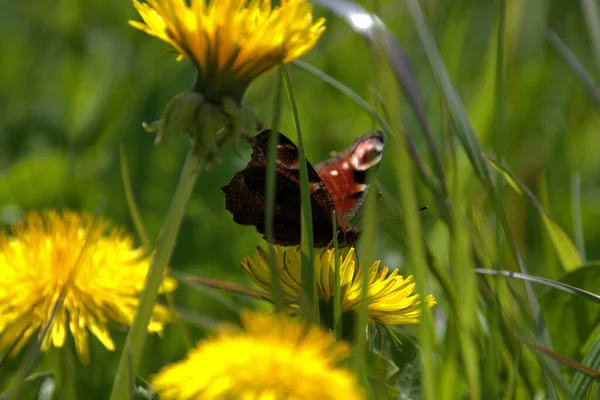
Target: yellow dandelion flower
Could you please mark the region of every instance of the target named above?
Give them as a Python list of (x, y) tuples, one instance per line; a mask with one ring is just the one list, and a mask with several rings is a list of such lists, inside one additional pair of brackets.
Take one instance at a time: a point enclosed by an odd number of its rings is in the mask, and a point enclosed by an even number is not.
[(211, 338), (201, 341), (188, 355), (185, 360), (166, 367), (150, 380), (162, 399), (284, 399), (295, 400), (364, 399), (364, 393), (351, 373), (338, 365), (351, 354), (350, 346), (345, 342), (336, 342), (333, 336), (317, 326), (308, 327), (300, 321), (284, 315), (272, 316), (260, 313), (245, 311), (241, 317), (243, 330), (224, 329)]
[[(115, 228), (106, 220), (70, 211), (57, 211), (30, 212), (20, 221), (11, 226), (11, 234), (0, 232), (0, 337), (0, 351), (12, 350), (12, 354), (16, 354), (33, 334), (50, 323), (40, 347), (46, 352), (50, 346), (62, 347), (69, 331), (73, 337), (80, 360), (85, 363), (89, 362), (88, 331), (111, 352), (115, 347), (107, 327), (109, 320), (130, 326), (138, 303), (138, 295), (142, 289), (149, 266), (149, 258), (142, 249), (134, 246), (132, 239), (123, 229)], [(148, 331), (160, 333), (169, 314), (167, 309), (157, 306)], [(166, 278), (161, 289), (172, 292), (177, 283), (171, 278)]]
[(270, 0), (210, 0), (207, 5), (206, 0), (191, 0), (190, 6), (186, 0), (148, 0), (144, 2), (133, 0), (133, 4), (144, 22), (129, 21), (130, 25), (160, 39), (169, 44), (180, 54), (178, 59), (186, 57), (194, 63), (199, 73), (193, 90), (185, 91), (174, 97), (168, 104), (161, 120), (144, 126), (148, 131), (157, 132), (157, 143), (168, 134), (184, 132), (194, 140), (194, 153), (200, 159), (212, 160), (217, 153), (217, 149), (232, 138), (235, 149), (241, 134), (241, 126), (244, 114), (239, 105), (247, 86), (257, 77), (308, 52), (316, 43), (325, 29), (323, 17), (313, 22), (311, 5), (305, 0), (281, 0), (280, 5), (273, 8)]
[(282, 0), (279, 6), (272, 8), (270, 0), (211, 0), (208, 5), (202, 0), (192, 0), (188, 7), (186, 0), (150, 0), (146, 3), (133, 0), (134, 6), (145, 22), (129, 21), (130, 25), (170, 44), (180, 53), (179, 60), (184, 56), (190, 59), (198, 69), (198, 78), (195, 90), (217, 104), (227, 95), (239, 101), (246, 87), (253, 79), (277, 66), (302, 56), (314, 46), (324, 30), (324, 18), (313, 22), (312, 7), (306, 0)]
[[(404, 279), (395, 268), (391, 273), (388, 267), (381, 268), (379, 259), (369, 267), (368, 296), (368, 314), (370, 322), (385, 324), (413, 324), (418, 322), (421, 313), (420, 296), (414, 293), (416, 286), (411, 275)], [(275, 247), (275, 259), (284, 296), (297, 308), (301, 290), (301, 252), (297, 249)], [(322, 315), (328, 324), (332, 318), (332, 303), (335, 286), (335, 266), (334, 249), (325, 251), (317, 251), (315, 255), (315, 276)], [(361, 301), (362, 277), (361, 267), (356, 268), (353, 247), (344, 255), (340, 255), (341, 312), (359, 311)], [(262, 248), (258, 247), (258, 253), (252, 258), (246, 257), (241, 265), (243, 270), (254, 282), (265, 290), (270, 291), (271, 284), (268, 255)], [(428, 295), (426, 299), (427, 307), (431, 308), (437, 303), (432, 295)]]

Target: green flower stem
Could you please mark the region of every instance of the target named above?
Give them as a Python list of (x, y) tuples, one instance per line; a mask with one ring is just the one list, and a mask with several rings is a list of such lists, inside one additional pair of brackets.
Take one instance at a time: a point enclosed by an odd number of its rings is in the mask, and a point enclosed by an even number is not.
[(115, 400), (127, 399), (131, 397), (131, 390), (133, 382), (130, 381), (130, 376), (135, 376), (141, 356), (147, 332), (148, 326), (156, 300), (159, 287), (163, 280), (163, 273), (172, 255), (175, 245), (176, 239), (188, 201), (191, 197), (200, 169), (199, 160), (192, 149), (188, 154), (183, 167), (178, 185), (176, 189), (159, 235), (157, 242), (156, 252), (152, 260), (147, 276), (146, 281), (132, 325), (127, 336), (125, 345), (121, 355), (110, 399)]
[(58, 352), (57, 359), (59, 375), (59, 388), (60, 398), (66, 400), (72, 400), (77, 399), (76, 380), (76, 376), (74, 368), (74, 363), (72, 349), (67, 345), (66, 345), (56, 351)]
[[(354, 357), (354, 370), (362, 383), (368, 385), (367, 377), (368, 371), (367, 360), (369, 347), (367, 334), (369, 318), (368, 313), (369, 297), (368, 293), (369, 289), (369, 263), (375, 259), (375, 251), (377, 236), (376, 195), (375, 191), (371, 190), (368, 193), (363, 206), (364, 210), (364, 214), (361, 233), (361, 251), (360, 258), (356, 253), (356, 264), (358, 267), (358, 273), (361, 274), (361, 282), (360, 305), (355, 323), (354, 330), (355, 345), (353, 357)], [(374, 171), (370, 170), (367, 174), (367, 183), (372, 181)], [(361, 267), (358, 259), (362, 259), (364, 264)]]
[(286, 66), (281, 66), (281, 72), (284, 85), (293, 119), (293, 124), (297, 134), (299, 156), (301, 211), (301, 241), (300, 246), (302, 258), (302, 268), (301, 281), (302, 291), (300, 299), (300, 311), (301, 315), (306, 322), (313, 323), (319, 323), (319, 314), (314, 267), (312, 212), (308, 175), (307, 161), (305, 156), (298, 112), (289, 75)]
[(276, 84), (277, 86), (274, 105), (271, 133), (269, 135), (267, 160), (265, 204), (265, 235), (267, 239), (268, 245), (269, 266), (271, 279), (271, 293), (273, 302), (277, 311), (281, 312), (284, 311), (284, 299), (277, 264), (275, 260), (274, 242), (274, 217), (276, 190), (276, 172), (278, 136), (277, 135), (281, 112), (282, 78), (280, 74)]
[(335, 267), (334, 272), (334, 284), (333, 307), (333, 328), (336, 338), (341, 339), (343, 334), (342, 330), (341, 307), (341, 285), (339, 244), (337, 234), (337, 216), (335, 210), (332, 219), (333, 232), (334, 254)]
[[(152, 250), (152, 246), (134, 195), (130, 176), (125, 148), (122, 144), (120, 147), (120, 160), (123, 184), (129, 211), (134, 223), (138, 235), (144, 247), (145, 251), (149, 254)], [(188, 349), (193, 347), (193, 342), (188, 332), (174, 306), (173, 297), (172, 293), (166, 293), (165, 296), (169, 310), (175, 315), (176, 322), (181, 332), (184, 342)]]

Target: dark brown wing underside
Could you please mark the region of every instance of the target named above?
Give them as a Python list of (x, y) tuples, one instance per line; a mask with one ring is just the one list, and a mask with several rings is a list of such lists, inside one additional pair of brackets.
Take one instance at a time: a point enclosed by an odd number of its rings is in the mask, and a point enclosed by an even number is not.
[[(225, 208), (232, 213), (236, 223), (244, 225), (253, 225), (260, 233), (265, 234), (265, 196), (268, 131), (263, 131), (254, 138), (253, 152), (249, 164), (241, 171), (236, 173), (228, 184), (221, 188), (225, 195)], [(301, 231), (301, 222), (300, 191), (297, 147), (283, 135), (279, 135), (277, 162), (275, 207), (273, 211), (274, 215), (274, 244), (285, 245), (296, 245), (300, 243)], [(323, 183), (314, 169), (309, 162), (308, 171), (311, 193), (311, 197), (314, 247), (326, 247), (332, 240), (332, 225), (331, 218), (334, 206)]]

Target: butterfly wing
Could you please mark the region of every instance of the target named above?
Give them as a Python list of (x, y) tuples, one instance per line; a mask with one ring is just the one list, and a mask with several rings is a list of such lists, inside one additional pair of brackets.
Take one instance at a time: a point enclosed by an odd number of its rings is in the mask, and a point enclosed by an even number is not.
[[(244, 225), (253, 225), (260, 233), (265, 234), (265, 200), (266, 174), (269, 130), (265, 130), (250, 140), (253, 150), (250, 161), (245, 168), (234, 175), (229, 183), (221, 188), (225, 195), (225, 208), (232, 213), (236, 223)], [(273, 212), (274, 220), (274, 244), (287, 245), (296, 245), (300, 243), (301, 231), (300, 182), (299, 173), (299, 153), (295, 144), (283, 134), (279, 133), (277, 149), (275, 204)], [(331, 241), (333, 236), (331, 219), (334, 211), (334, 206), (325, 185), (311, 164), (307, 163), (312, 210), (313, 232), (314, 243), (315, 247), (326, 247)]]
[(385, 134), (379, 130), (356, 139), (348, 148), (329, 159), (316, 165), (315, 169), (328, 191), (337, 211), (338, 225), (343, 229), (350, 229), (350, 223), (364, 202), (368, 188), (367, 180), (368, 171), (377, 167), (381, 160), (385, 142)]

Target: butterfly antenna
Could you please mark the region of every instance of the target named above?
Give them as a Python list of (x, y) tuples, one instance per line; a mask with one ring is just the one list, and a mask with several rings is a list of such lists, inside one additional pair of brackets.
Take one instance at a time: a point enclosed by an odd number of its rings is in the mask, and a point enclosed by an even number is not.
[(402, 214), (394, 214), (389, 216), (380, 218), (381, 221), (390, 220), (388, 219), (402, 218)]

